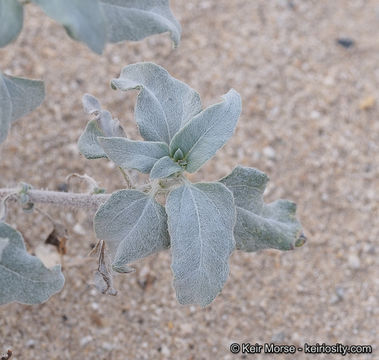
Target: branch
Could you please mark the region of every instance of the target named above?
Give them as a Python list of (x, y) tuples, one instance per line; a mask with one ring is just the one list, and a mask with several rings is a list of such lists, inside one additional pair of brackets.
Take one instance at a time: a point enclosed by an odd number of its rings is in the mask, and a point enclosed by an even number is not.
[[(110, 194), (84, 194), (68, 192), (63, 192), (44, 190), (36, 190), (32, 189), (27, 192), (32, 203), (48, 204), (57, 206), (91, 210), (96, 211), (110, 196)], [(8, 201), (17, 201), (20, 188), (0, 188), (0, 200), (1, 200), (8, 196)]]

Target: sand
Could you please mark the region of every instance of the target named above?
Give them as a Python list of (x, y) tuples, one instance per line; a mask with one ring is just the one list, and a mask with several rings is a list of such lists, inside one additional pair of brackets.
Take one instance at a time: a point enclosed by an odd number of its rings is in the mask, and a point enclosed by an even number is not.
[[(374, 355), (349, 355), (346, 359), (378, 359), (377, 335), (379, 312), (378, 300), (379, 176), (379, 3), (374, 0), (295, 1), (235, 0), (172, 0), (172, 8), (184, 28), (180, 48), (173, 50), (168, 35), (154, 36), (141, 42), (108, 45), (103, 56), (94, 55), (82, 44), (72, 41), (63, 30), (32, 4), (27, 7), (23, 32), (16, 43), (0, 50), (0, 69), (13, 75), (45, 79), (48, 94), (43, 105), (15, 125), (3, 147), (0, 165), (0, 187), (13, 186), (24, 180), (36, 188), (61, 189), (69, 173), (87, 173), (110, 192), (123, 187), (122, 179), (112, 164), (104, 160), (90, 161), (79, 155), (76, 143), (88, 119), (81, 106), (81, 97), (86, 92), (94, 94), (122, 123), (129, 137), (139, 139), (132, 113), (136, 94), (110, 90), (109, 83), (125, 65), (140, 61), (154, 61), (200, 92), (205, 106), (214, 103), (232, 87), (242, 95), (243, 111), (235, 135), (222, 150), (197, 173), (191, 177), (193, 181), (215, 180), (226, 175), (238, 164), (259, 168), (270, 176), (271, 181), (265, 199), (270, 202), (282, 197), (295, 201), (308, 241), (302, 248), (284, 253), (272, 250), (251, 254), (234, 252), (230, 260), (230, 277), (221, 295), (207, 308), (183, 307), (177, 303), (171, 283), (170, 254), (165, 252), (136, 263), (136, 273), (116, 276), (117, 297), (99, 295), (91, 282), (96, 263), (86, 256), (96, 242), (89, 213), (40, 206), (71, 230), (65, 269), (66, 283), (63, 291), (44, 304), (36, 306), (12, 304), (0, 308), (0, 353), (12, 349), (15, 359), (184, 359), (340, 359), (342, 355), (271, 355), (231, 354), (228, 347), (234, 342), (293, 344), (315, 343), (372, 344)], [(24, 233), (29, 252), (36, 252), (51, 230), (50, 222), (38, 214), (24, 214), (12, 204), (8, 221)], [(355, 43), (348, 49), (335, 41), (340, 38), (352, 39)], [(73, 192), (82, 189), (73, 181)], [(145, 180), (133, 173), (134, 180)]]

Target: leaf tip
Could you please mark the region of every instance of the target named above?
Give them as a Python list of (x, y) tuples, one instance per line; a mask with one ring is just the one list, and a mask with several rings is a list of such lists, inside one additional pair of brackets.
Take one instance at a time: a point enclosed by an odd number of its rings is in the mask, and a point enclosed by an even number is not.
[(304, 245), (307, 241), (307, 237), (302, 233), (301, 234), (298, 238), (295, 243), (295, 247), (300, 247)]
[(114, 263), (116, 264), (112, 264), (112, 270), (118, 273), (132, 273), (136, 271), (135, 268), (130, 267), (125, 264), (120, 264)]

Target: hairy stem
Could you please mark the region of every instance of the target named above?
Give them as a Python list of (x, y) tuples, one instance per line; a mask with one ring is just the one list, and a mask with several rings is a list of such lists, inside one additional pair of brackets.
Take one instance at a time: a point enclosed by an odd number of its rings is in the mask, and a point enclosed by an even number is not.
[[(45, 190), (38, 190), (30, 189), (27, 193), (32, 203), (48, 204), (57, 206), (91, 210), (96, 211), (101, 204), (105, 203), (110, 196), (110, 194), (84, 194), (67, 192), (61, 192)], [(20, 189), (14, 188), (0, 188), (0, 201), (7, 197), (8, 197), (8, 201), (17, 201)]]

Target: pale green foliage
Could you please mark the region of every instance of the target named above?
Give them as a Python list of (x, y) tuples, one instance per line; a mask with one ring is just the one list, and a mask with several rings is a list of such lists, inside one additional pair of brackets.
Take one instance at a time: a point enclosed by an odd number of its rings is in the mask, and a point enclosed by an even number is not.
[(286, 200), (278, 200), (269, 204), (265, 204), (263, 200), (263, 193), (269, 180), (267, 176), (259, 170), (245, 167), (237, 166), (230, 175), (219, 181), (225, 185), (233, 192), (237, 213), (237, 219), (234, 233), (237, 249), (249, 252), (270, 248), (282, 250), (293, 250), (297, 242), (301, 235), (301, 226), (299, 222), (296, 218), (296, 204)]
[(124, 131), (118, 120), (113, 118), (109, 111), (103, 110), (99, 101), (93, 96), (89, 94), (85, 94), (82, 99), (84, 110), (89, 114), (96, 117), (88, 123), (84, 132), (79, 139), (78, 146), (81, 153), (88, 159), (106, 158), (106, 155), (102, 147), (98, 141), (98, 137), (110, 136), (111, 137), (124, 137), (126, 136)]
[(182, 170), (181, 166), (176, 163), (174, 158), (173, 159), (168, 156), (164, 156), (157, 161), (155, 163), (151, 170), (150, 174), (150, 178), (152, 179), (165, 178), (178, 172), (181, 172)]
[(0, 304), (6, 304), (14, 301), (26, 304), (36, 304), (46, 301), (49, 297), (58, 292), (62, 289), (64, 282), (64, 278), (59, 266), (49, 269), (45, 267), (39, 259), (34, 256), (29, 255), (26, 251), (23, 239), (21, 234), (5, 223), (0, 223)]
[(7, 238), (0, 238), (0, 261), (1, 263), (2, 256), (4, 249), (8, 246), (9, 242), (9, 239)]
[[(166, 170), (161, 168), (161, 162), (154, 170), (151, 178), (166, 177), (176, 172), (185, 171), (194, 172), (204, 164), (232, 136), (241, 111), (241, 100), (239, 95), (233, 88), (223, 97), (224, 101), (202, 111), (200, 98), (198, 93), (185, 84), (173, 78), (161, 67), (152, 63), (138, 63), (124, 67), (119, 78), (112, 81), (112, 87), (123, 90), (140, 89), (135, 110), (135, 117), (142, 137), (146, 140), (145, 144), (158, 141), (169, 145), (169, 153), (156, 154), (152, 152), (143, 172), (149, 172), (154, 164), (149, 161), (156, 155), (158, 160), (164, 156), (170, 155), (172, 161), (165, 159)], [(104, 141), (107, 146), (105, 153), (118, 165), (124, 168), (139, 169), (133, 160), (139, 156), (138, 152), (139, 148), (145, 158), (146, 154), (142, 146), (133, 148), (133, 154), (130, 149), (129, 141), (109, 138)], [(133, 162), (133, 166), (129, 163)]]
[(13, 0), (1, 0), (0, 3), (0, 47), (3, 47), (17, 38), (22, 28), (23, 22), (23, 7), (20, 2)]
[(0, 72), (0, 143), (4, 141), (8, 133), (11, 124), (21, 117), (32, 111), (42, 103), (45, 95), (43, 82), (5, 75)]
[(105, 158), (106, 154), (101, 146), (98, 141), (98, 137), (105, 135), (99, 126), (98, 121), (92, 119), (87, 125), (84, 132), (82, 134), (79, 139), (78, 144), (79, 151), (88, 159), (92, 159)]
[(62, 25), (63, 25), (69, 35), (74, 39), (86, 43), (90, 49), (97, 53), (102, 53), (106, 40), (106, 23), (98, 1), (94, 0), (31, 0), (44, 10), (46, 14)]
[(101, 104), (100, 104), (99, 100), (90, 94), (85, 94), (82, 99), (83, 109), (84, 107), (85, 112), (91, 115), (95, 114), (99, 114), (102, 110)]
[(176, 290), (178, 301), (182, 304), (197, 304), (205, 306), (212, 302), (223, 287), (229, 274), (228, 259), (235, 246), (233, 231), (235, 220), (235, 209), (231, 192), (220, 183), (201, 183), (196, 185), (186, 184), (172, 191), (168, 197), (166, 207), (171, 242), (172, 258), (172, 269), (174, 276), (174, 286)]
[(170, 143), (170, 155), (174, 157), (175, 153), (180, 149), (187, 164), (185, 168), (188, 172), (192, 173), (196, 171), (208, 160), (213, 157), (217, 150), (223, 146), (233, 134), (236, 125), (241, 112), (241, 100), (240, 95), (233, 89), (223, 96), (224, 101), (218, 104), (212, 106), (204, 110), (187, 123), (174, 137)]
[(109, 158), (122, 168), (127, 169), (136, 169), (143, 173), (149, 173), (156, 162), (158, 160), (163, 157), (168, 155), (169, 152), (167, 144), (159, 142), (136, 141), (123, 138), (111, 137), (107, 138), (103, 137), (99, 137), (98, 139), (105, 152)]
[(134, 190), (122, 190), (113, 194), (109, 200), (97, 211), (94, 221), (96, 235), (101, 239), (105, 240), (111, 252), (113, 259), (113, 269), (123, 268), (125, 264), (147, 256), (155, 252), (169, 248), (169, 238), (167, 230), (167, 217), (162, 205), (158, 204), (154, 198), (141, 192)]
[[(139, 89), (135, 115), (141, 134), (146, 141), (135, 141), (120, 137), (98, 137), (97, 141), (107, 156), (123, 169), (136, 169), (149, 175), (153, 181), (148, 195), (134, 190), (123, 190), (114, 194), (97, 212), (94, 223), (97, 236), (106, 241), (112, 252), (114, 269), (129, 269), (128, 264), (171, 245), (174, 285), (178, 300), (181, 304), (209, 305), (222, 289), (227, 279), (229, 270), (228, 261), (231, 252), (235, 249), (251, 252), (267, 248), (289, 250), (302, 244), (301, 227), (295, 216), (295, 204), (284, 199), (265, 205), (262, 196), (269, 178), (259, 170), (237, 166), (230, 175), (217, 182), (192, 184), (184, 177), (184, 171), (195, 172), (220, 149), (233, 134), (241, 109), (241, 98), (235, 90), (230, 90), (219, 103), (202, 110), (199, 95), (188, 86), (173, 78), (163, 68), (151, 63), (140, 63), (124, 67), (119, 79), (112, 80), (112, 86), (122, 90)], [(166, 196), (167, 221), (163, 208), (153, 199), (162, 194)], [(168, 221), (168, 235), (164, 229)]]
[[(76, 40), (83, 42), (94, 52), (101, 54), (107, 42), (134, 41), (141, 40), (150, 35), (169, 32), (176, 47), (180, 40), (181, 28), (170, 9), (168, 0), (30, 0), (43, 9), (46, 14), (64, 26), (69, 36)], [(23, 7), (18, 0), (0, 0), (0, 48), (16, 39), (22, 28), (23, 22)]]
[(181, 30), (180, 24), (177, 22), (170, 9), (168, 0), (99, 0), (106, 18), (108, 26), (107, 30), (108, 34), (108, 40), (113, 43), (126, 40), (133, 41), (139, 41), (150, 35), (169, 32), (174, 45), (177, 46), (180, 40)]
[(135, 111), (135, 118), (142, 136), (147, 141), (160, 141), (169, 144), (174, 135), (189, 121), (197, 114), (201, 111), (201, 101), (198, 93), (182, 82), (174, 78), (163, 68), (155, 64), (146, 62), (134, 64), (125, 67), (122, 71), (119, 79), (113, 79), (111, 83), (113, 88), (125, 91), (135, 89), (139, 90)]

